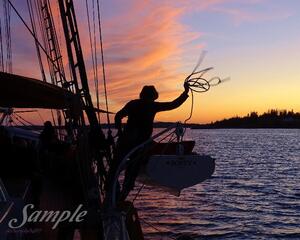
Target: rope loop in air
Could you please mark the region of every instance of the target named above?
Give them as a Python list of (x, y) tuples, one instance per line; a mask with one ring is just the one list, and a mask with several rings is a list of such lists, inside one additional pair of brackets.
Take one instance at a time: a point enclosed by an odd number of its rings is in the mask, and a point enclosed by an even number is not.
[(188, 84), (189, 90), (190, 88), (192, 98), (191, 109), (189, 116), (184, 122), (185, 123), (190, 120), (193, 114), (194, 104), (194, 92), (197, 93), (202, 93), (206, 92), (211, 89), (210, 88), (218, 85), (228, 80), (229, 80), (229, 78), (221, 79), (222, 78), (216, 76), (209, 79), (204, 76), (206, 73), (213, 69), (213, 67), (209, 67), (202, 70), (198, 70), (198, 69), (202, 62), (206, 54), (206, 51), (203, 51), (195, 67), (190, 75), (188, 75), (184, 81), (185, 84)]

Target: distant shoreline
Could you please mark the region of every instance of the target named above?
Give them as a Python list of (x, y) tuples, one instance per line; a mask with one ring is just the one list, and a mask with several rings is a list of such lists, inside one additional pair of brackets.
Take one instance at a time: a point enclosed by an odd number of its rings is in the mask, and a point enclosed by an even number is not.
[[(251, 126), (240, 125), (234, 126), (232, 125), (228, 126), (220, 124), (221, 125), (217, 124), (215, 125), (214, 123), (210, 124), (196, 124), (192, 123), (190, 124), (186, 124), (185, 126), (191, 129), (300, 129), (300, 124), (296, 126), (289, 125), (285, 126), (281, 125), (283, 124), (278, 124), (278, 126), (273, 126), (275, 125), (269, 126), (266, 125), (262, 126), (258, 126), (260, 125), (254, 126), (253, 125)], [(176, 123), (168, 122), (157, 122), (159, 123), (154, 123), (154, 127), (157, 128), (165, 128), (171, 125)]]
[[(247, 116), (241, 117), (236, 116), (231, 118), (213, 122), (208, 124), (190, 123), (185, 124), (186, 127), (193, 129), (300, 129), (300, 113), (291, 111), (283, 110), (276, 110), (273, 109), (260, 115), (257, 114), (257, 112), (250, 112)], [(176, 122), (154, 122), (154, 128), (166, 128), (176, 124)], [(29, 126), (24, 128), (28, 128), (36, 130), (41, 130), (44, 126)], [(109, 125), (104, 123), (105, 124), (101, 124), (102, 128), (105, 129), (109, 127), (114, 128), (114, 124)]]
[[(241, 117), (236, 116), (231, 118), (213, 122), (208, 124), (200, 124), (194, 123), (186, 124), (186, 126), (195, 129), (280, 129), (300, 129), (300, 113), (286, 110), (272, 109), (260, 115), (256, 112), (250, 112), (247, 116)], [(155, 127), (165, 126), (166, 123), (155, 123)]]
[[(300, 126), (288, 126), (284, 127), (280, 126), (260, 126), (262, 127), (256, 126), (230, 126), (224, 127), (226, 126), (220, 127), (214, 126), (210, 126), (210, 124), (188, 124), (184, 125), (188, 128), (193, 129), (300, 129)], [(156, 122), (158, 123), (154, 123), (154, 128), (166, 128), (171, 126), (169, 125), (174, 125), (177, 123), (173, 122)], [(25, 129), (40, 131), (43, 129), (43, 126), (16, 126)], [(108, 125), (106, 124), (102, 124), (102, 128), (104, 129), (108, 129)], [(112, 129), (114, 129), (114, 126), (111, 126)]]

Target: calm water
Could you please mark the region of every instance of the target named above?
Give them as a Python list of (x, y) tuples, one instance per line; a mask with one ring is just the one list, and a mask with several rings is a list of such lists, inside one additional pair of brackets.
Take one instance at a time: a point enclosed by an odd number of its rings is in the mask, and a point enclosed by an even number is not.
[(140, 218), (153, 225), (157, 230), (143, 222), (143, 229), (146, 234), (146, 239), (169, 239), (170, 235), (173, 239), (183, 234), (188, 234), (196, 239), (300, 239), (300, 130), (287, 130), (283, 129), (273, 130), (260, 129), (262, 130), (190, 130), (187, 135), (191, 138), (196, 140), (195, 150), (200, 153), (209, 154), (216, 158), (216, 169), (213, 178), (191, 188), (183, 190), (180, 197), (172, 196), (162, 191), (148, 187), (144, 188), (135, 203), (139, 211)]

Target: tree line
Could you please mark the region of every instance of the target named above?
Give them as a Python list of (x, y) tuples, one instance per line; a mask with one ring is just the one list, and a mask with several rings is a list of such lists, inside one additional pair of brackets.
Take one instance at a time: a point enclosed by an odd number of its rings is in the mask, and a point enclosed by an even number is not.
[(190, 128), (300, 128), (300, 113), (292, 110), (285, 110), (271, 109), (266, 112), (259, 114), (255, 111), (251, 112), (246, 116), (242, 117), (237, 116), (210, 123), (211, 124), (191, 124)]

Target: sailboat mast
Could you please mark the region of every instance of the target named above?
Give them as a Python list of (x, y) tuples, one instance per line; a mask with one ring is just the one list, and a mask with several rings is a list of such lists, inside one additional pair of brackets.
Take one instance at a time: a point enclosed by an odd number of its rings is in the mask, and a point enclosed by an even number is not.
[(74, 7), (73, 0), (58, 0), (60, 12), (64, 33), (70, 66), (71, 68), (71, 73), (73, 78), (72, 83), (75, 85), (76, 93), (81, 97), (82, 101), (83, 107), (86, 113), (91, 127), (95, 127), (99, 126), (99, 124), (92, 101), (89, 89), (88, 80), (81, 46), (75, 12)]
[[(103, 157), (111, 154), (106, 147), (106, 141), (105, 136), (103, 133), (95, 111), (89, 89), (88, 81), (80, 40), (73, 0), (58, 0), (60, 13), (65, 37), (68, 56), (72, 77), (71, 84), (74, 85), (76, 93), (80, 98), (82, 104), (77, 109), (85, 111), (90, 125), (91, 130), (87, 139), (83, 136), (79, 137), (79, 145), (83, 150), (81, 160), (83, 168), (83, 172), (82, 174), (85, 180), (86, 188), (97, 190), (103, 189), (106, 172), (103, 162), (104, 161)], [(98, 174), (101, 178), (100, 187), (99, 189), (99, 183), (95, 177), (91, 167), (89, 164), (93, 161), (91, 160), (96, 158), (99, 165)], [(99, 203), (101, 206), (101, 199), (97, 195), (96, 199), (100, 201)], [(107, 153), (103, 155), (103, 151)], [(83, 116), (81, 121), (84, 121)]]

